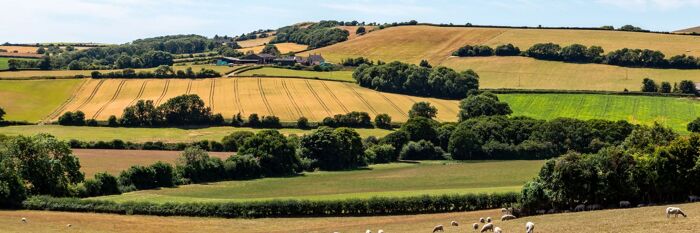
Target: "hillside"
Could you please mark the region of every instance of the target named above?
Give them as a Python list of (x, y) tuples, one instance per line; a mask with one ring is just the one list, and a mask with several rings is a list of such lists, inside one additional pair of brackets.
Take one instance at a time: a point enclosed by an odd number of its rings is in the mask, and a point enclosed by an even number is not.
[(467, 58), (450, 57), (451, 52), (467, 44), (482, 44), (494, 46), (506, 43), (512, 43), (524, 50), (535, 43), (552, 42), (564, 45), (579, 43), (586, 45), (598, 45), (609, 51), (626, 47), (631, 48), (645, 48), (663, 51), (667, 56), (682, 54), (700, 56), (700, 37), (664, 34), (590, 30), (526, 29), (480, 28), (423, 26), (401, 26), (379, 30), (353, 40), (306, 52), (301, 54), (319, 53), (332, 62), (339, 62), (345, 58), (363, 56), (374, 60), (391, 61), (397, 60), (416, 64), (424, 58), (434, 65), (442, 65), (460, 70), (472, 68), (480, 74), (482, 87), (489, 88), (575, 89), (620, 91), (626, 88), (630, 90), (638, 90), (642, 79), (646, 77), (673, 82), (685, 79), (700, 81), (700, 70), (646, 69), (621, 67), (596, 64), (580, 64), (544, 61), (523, 57), (489, 57)]
[(696, 27), (694, 27), (681, 30), (676, 31), (673, 33), (700, 33), (700, 26)]

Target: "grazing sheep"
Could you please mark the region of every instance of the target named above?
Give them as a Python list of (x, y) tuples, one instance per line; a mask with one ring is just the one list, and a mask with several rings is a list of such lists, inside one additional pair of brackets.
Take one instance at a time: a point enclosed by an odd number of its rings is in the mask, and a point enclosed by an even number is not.
[(494, 229), (494, 233), (502, 233), (502, 229), (499, 227), (495, 227)]
[(590, 211), (597, 210), (601, 210), (602, 208), (602, 206), (598, 204), (592, 204), (587, 206), (586, 205), (586, 210)]
[(451, 226), (459, 226), (458, 222), (456, 221), (451, 221)]
[(585, 205), (581, 204), (577, 205), (574, 209), (574, 212), (578, 212), (585, 211)]
[(477, 223), (473, 223), (473, 227), (474, 231), (475, 231), (479, 229), (479, 224)]
[(491, 223), (492, 221), (491, 217), (487, 217), (486, 221), (487, 223)]
[(620, 201), (619, 203), (619, 207), (622, 208), (629, 208), (631, 207), (631, 203), (628, 201)]
[(71, 224), (67, 224), (67, 228), (68, 226), (69, 228), (73, 226)]
[(508, 214), (504, 215), (503, 215), (501, 219), (501, 221), (504, 221), (516, 219), (516, 216)]
[(435, 226), (432, 232), (434, 233), (437, 232), (444, 232), (444, 228), (443, 225), (439, 225)]
[(488, 231), (492, 231), (493, 233), (494, 229), (494, 225), (491, 223), (487, 223), (489, 224), (485, 224), (482, 228), (480, 232), (482, 233)]
[(557, 212), (557, 210), (555, 209), (549, 209), (547, 212), (547, 214), (553, 214)]
[(694, 195), (690, 195), (692, 196), (689, 196), (689, 201), (691, 202), (695, 202), (700, 201), (700, 197)]
[(479, 219), (480, 224), (481, 223), (485, 223), (485, 219), (483, 217)]
[(536, 214), (538, 214), (542, 215), (546, 213), (546, 210), (542, 209), (539, 210), (538, 211), (537, 209)]
[(384, 231), (380, 229), (380, 230), (377, 231), (377, 233), (384, 233)]
[(367, 229), (365, 233), (372, 233), (372, 231), (368, 229), (368, 231)]
[(532, 222), (527, 222), (525, 226), (526, 230), (526, 233), (532, 233), (534, 232), (535, 224)]
[(27, 219), (23, 217), (22, 219), (21, 217), (21, 222), (26, 223), (27, 223)]
[(510, 210), (506, 208), (502, 208), (501, 210), (502, 214), (509, 214), (512, 212)]
[(682, 215), (683, 217), (687, 217), (687, 216), (680, 208), (674, 207), (668, 207), (666, 210), (666, 214), (668, 219), (672, 213), (676, 218), (679, 214)]

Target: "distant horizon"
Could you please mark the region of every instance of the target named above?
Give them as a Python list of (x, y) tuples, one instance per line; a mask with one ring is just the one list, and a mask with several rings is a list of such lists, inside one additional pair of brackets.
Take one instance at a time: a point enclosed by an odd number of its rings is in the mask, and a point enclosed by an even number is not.
[(485, 2), (474, 0), (451, 1), (441, 0), (427, 2), (415, 0), (392, 0), (374, 1), (364, 0), (328, 1), (299, 0), (295, 1), (271, 0), (263, 2), (235, 2), (220, 0), (201, 1), (191, 0), (124, 0), (120, 1), (112, 0), (0, 0), (0, 5), (6, 6), (7, 10), (0, 14), (0, 33), (0, 43), (44, 43), (71, 42), (113, 44), (122, 44), (138, 39), (165, 35), (194, 34), (210, 37), (217, 35), (234, 36), (260, 29), (273, 29), (301, 22), (328, 20), (350, 21), (355, 20), (369, 22), (388, 23), (415, 20), (422, 23), (449, 24), (462, 25), (469, 23), (476, 25), (547, 27), (597, 27), (608, 25), (618, 27), (629, 24), (649, 30), (670, 32), (700, 26), (700, 0), (562, 0), (558, 1), (538, 0), (496, 0)]

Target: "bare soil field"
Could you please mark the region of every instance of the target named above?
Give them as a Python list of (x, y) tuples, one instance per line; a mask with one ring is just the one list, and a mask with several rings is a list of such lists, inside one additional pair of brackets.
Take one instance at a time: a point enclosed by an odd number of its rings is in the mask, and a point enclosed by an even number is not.
[[(85, 174), (86, 177), (93, 177), (94, 173), (105, 172), (116, 175), (134, 165), (141, 165), (145, 166), (150, 165), (159, 161), (166, 162), (174, 165), (181, 152), (177, 151), (136, 150), (120, 150), (98, 149), (73, 149), (73, 154), (77, 156), (80, 160), (81, 165), (81, 169)], [(207, 152), (210, 156), (220, 158), (224, 160), (234, 153), (232, 152)]]

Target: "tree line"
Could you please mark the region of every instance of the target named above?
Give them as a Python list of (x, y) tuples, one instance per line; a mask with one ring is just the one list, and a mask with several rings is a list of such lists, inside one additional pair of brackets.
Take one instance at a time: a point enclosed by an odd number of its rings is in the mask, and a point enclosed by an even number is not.
[(697, 95), (698, 91), (696, 86), (694, 82), (690, 80), (683, 80), (679, 83), (673, 83), (673, 87), (669, 81), (664, 81), (659, 85), (653, 80), (649, 78), (643, 78), (641, 90), (643, 92), (655, 93), (653, 92), (664, 93), (673, 93), (692, 94)]
[(667, 59), (665, 54), (660, 51), (645, 49), (633, 49), (625, 48), (612, 51), (606, 54), (603, 48), (599, 46), (592, 46), (588, 47), (580, 44), (574, 44), (562, 47), (558, 44), (552, 43), (539, 43), (533, 45), (529, 49), (522, 51), (517, 47), (510, 44), (498, 46), (494, 49), (486, 45), (467, 45), (460, 48), (453, 52), (453, 56), (467, 57), (482, 56), (524, 56), (542, 60), (560, 61), (578, 63), (592, 63), (605, 64), (628, 67), (662, 68), (685, 69), (696, 69), (700, 68), (700, 58), (683, 54), (674, 56)]
[(221, 77), (220, 73), (212, 69), (202, 68), (198, 71), (193, 71), (192, 67), (188, 67), (184, 70), (179, 70), (175, 71), (171, 66), (166, 65), (162, 65), (151, 71), (139, 71), (137, 72), (133, 69), (128, 68), (120, 71), (115, 71), (103, 73), (99, 71), (92, 71), (90, 76), (94, 79), (109, 78), (122, 78), (126, 79), (145, 78), (187, 78), (191, 79), (202, 78), (210, 78)]
[(379, 64), (375, 65), (363, 64), (356, 68), (353, 73), (353, 77), (360, 86), (377, 90), (382, 91), (413, 95), (446, 98), (464, 98), (468, 92), (478, 90), (479, 84), (479, 77), (477, 73), (471, 70), (460, 72), (454, 70), (446, 67), (429, 68), (395, 61), (387, 64)]
[(309, 45), (310, 48), (319, 48), (347, 40), (349, 36), (349, 32), (335, 27), (340, 25), (338, 21), (321, 21), (318, 23), (313, 23), (307, 27), (303, 27), (299, 25), (286, 26), (278, 29), (274, 39), (269, 43), (276, 43), (293, 42), (295, 43)]

